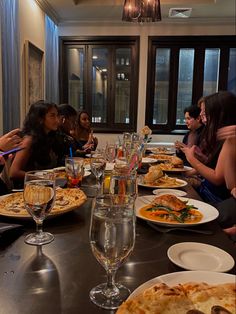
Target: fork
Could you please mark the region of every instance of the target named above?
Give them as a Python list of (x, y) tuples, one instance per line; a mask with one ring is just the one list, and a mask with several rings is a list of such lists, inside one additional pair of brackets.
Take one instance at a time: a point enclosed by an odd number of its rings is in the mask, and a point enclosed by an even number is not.
[(156, 224), (149, 222), (146, 223), (155, 230), (159, 232), (166, 233), (168, 233), (174, 231), (185, 231), (197, 233), (202, 234), (206, 234), (208, 235), (213, 234), (213, 231), (209, 230), (202, 230), (190, 228), (182, 227), (184, 228), (178, 227), (169, 227), (171, 228), (157, 226)]

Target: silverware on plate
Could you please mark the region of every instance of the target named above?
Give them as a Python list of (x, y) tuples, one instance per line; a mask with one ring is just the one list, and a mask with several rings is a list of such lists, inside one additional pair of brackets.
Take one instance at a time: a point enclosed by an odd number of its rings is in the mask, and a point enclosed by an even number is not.
[(209, 230), (203, 230), (191, 228), (185, 227), (163, 227), (150, 222), (147, 222), (148, 225), (155, 230), (162, 233), (168, 233), (174, 231), (184, 231), (196, 233), (202, 234), (206, 234), (208, 235), (213, 234), (213, 231)]

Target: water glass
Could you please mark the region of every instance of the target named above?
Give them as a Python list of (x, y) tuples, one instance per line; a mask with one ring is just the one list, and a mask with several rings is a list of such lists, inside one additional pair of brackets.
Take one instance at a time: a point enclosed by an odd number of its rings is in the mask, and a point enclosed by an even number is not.
[(137, 184), (137, 173), (135, 169), (130, 171), (130, 169), (128, 165), (122, 164), (116, 164), (110, 178), (110, 194), (116, 194), (129, 195), (135, 198), (137, 195), (137, 189), (138, 191)]
[(106, 165), (106, 160), (103, 154), (102, 154), (95, 152), (91, 155), (90, 164), (91, 170), (95, 177), (96, 177), (97, 185), (99, 186), (101, 185), (100, 181), (104, 174)]
[(67, 157), (65, 160), (65, 167), (67, 178), (67, 186), (70, 188), (77, 188), (81, 186), (82, 179), (84, 174), (84, 159), (79, 157)]
[(54, 237), (51, 233), (43, 232), (42, 228), (44, 219), (48, 216), (53, 206), (55, 198), (55, 175), (53, 172), (45, 171), (30, 171), (25, 174), (24, 187), (23, 197), (25, 206), (28, 212), (33, 218), (36, 223), (36, 233), (33, 233), (26, 236), (25, 241), (27, 244), (34, 245), (42, 245), (47, 244), (53, 241)]
[(135, 241), (135, 225), (134, 202), (134, 198), (122, 195), (102, 195), (96, 198), (92, 211), (91, 218), (89, 235), (91, 248), (94, 255), (98, 262), (103, 266), (107, 273), (107, 279), (106, 283), (101, 284), (93, 288), (90, 292), (90, 298), (93, 303), (100, 307), (107, 309), (116, 309), (128, 297), (130, 293), (129, 289), (119, 283), (115, 283), (115, 275), (117, 270), (127, 259), (133, 249)]

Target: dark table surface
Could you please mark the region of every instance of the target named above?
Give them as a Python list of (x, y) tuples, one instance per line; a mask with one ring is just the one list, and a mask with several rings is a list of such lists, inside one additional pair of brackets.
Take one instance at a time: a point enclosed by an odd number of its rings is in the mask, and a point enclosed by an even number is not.
[[(100, 283), (105, 282), (105, 271), (95, 259), (90, 250), (88, 234), (90, 221), (91, 203), (92, 198), (88, 198), (87, 202), (79, 208), (62, 216), (45, 220), (44, 229), (55, 235), (55, 240), (41, 249), (24, 244), (24, 236), (34, 230), (36, 225), (30, 220), (14, 221), (25, 224), (23, 231), (15, 231), (7, 234), (0, 238), (0, 314), (48, 314), (54, 313), (58, 314), (99, 313), (115, 313), (112, 311), (102, 310), (89, 301), (89, 290)], [(226, 251), (236, 258), (235, 246), (221, 230), (216, 221), (202, 225), (199, 229), (213, 230), (213, 234), (209, 235), (198, 234), (185, 231), (174, 231), (170, 233), (161, 233), (154, 230), (144, 221), (137, 220), (135, 249), (127, 261), (117, 272), (116, 280), (123, 283), (132, 291), (146, 281), (160, 275), (183, 270), (172, 263), (167, 256), (167, 251), (170, 246), (178, 242), (192, 241), (214, 245)], [(199, 199), (199, 197), (190, 185), (182, 189), (188, 192), (188, 197)], [(151, 189), (139, 188), (139, 195), (151, 194)], [(0, 222), (13, 222), (12, 219), (1, 217)], [(235, 273), (235, 266), (229, 273)], [(88, 179), (87, 184), (93, 183)]]

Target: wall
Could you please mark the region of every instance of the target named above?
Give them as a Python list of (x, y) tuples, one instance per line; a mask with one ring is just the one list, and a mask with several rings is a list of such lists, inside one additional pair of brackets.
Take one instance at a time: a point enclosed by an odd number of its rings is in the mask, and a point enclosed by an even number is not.
[(26, 65), (25, 60), (25, 49), (24, 47), (26, 39), (45, 52), (45, 19), (44, 21), (45, 14), (34, 1), (30, 0), (19, 0), (19, 12), (20, 34), (20, 48), (21, 70), (21, 95), (20, 99), (21, 111), (21, 124), (24, 119), (26, 113), (25, 94), (25, 69)]
[[(109, 25), (100, 23), (98, 24), (94, 23), (92, 26), (88, 24), (71, 24), (59, 26), (59, 36), (133, 36), (140, 36), (140, 58), (139, 79), (138, 102), (138, 111), (137, 130), (139, 131), (144, 126), (145, 122), (146, 87), (147, 60), (148, 44), (148, 36), (191, 35), (235, 35), (235, 26), (232, 24), (222, 23), (219, 28), (219, 24), (213, 24), (201, 23), (203, 24), (195, 23), (187, 24), (187, 28), (185, 22), (183, 23), (176, 22), (170, 23), (164, 22), (160, 24), (156, 23), (147, 25), (138, 25), (130, 23), (123, 25)], [(153, 141), (172, 142), (177, 139), (181, 140), (183, 136), (171, 135), (152, 135)], [(99, 144), (103, 145), (107, 142), (111, 142), (118, 139), (116, 134), (97, 134)]]

